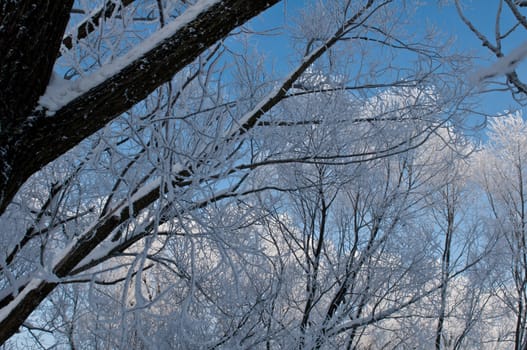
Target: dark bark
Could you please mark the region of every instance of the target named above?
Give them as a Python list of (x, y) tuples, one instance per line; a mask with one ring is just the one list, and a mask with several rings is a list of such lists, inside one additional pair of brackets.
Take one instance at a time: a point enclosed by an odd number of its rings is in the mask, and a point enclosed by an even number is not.
[(447, 292), (449, 287), (450, 273), (450, 268), (451, 250), (455, 225), (455, 214), (454, 201), (449, 196), (448, 191), (446, 195), (447, 207), (447, 228), (445, 234), (445, 240), (442, 257), (441, 285), (440, 302), (440, 309), (437, 326), (436, 325), (435, 348), (436, 350), (440, 350), (442, 347), (442, 342), (446, 317)]
[[(223, 0), (208, 9), (187, 24), (183, 26), (173, 35), (111, 77), (75, 99), (56, 112), (53, 117), (48, 117), (45, 110), (37, 111), (30, 120), (26, 118), (36, 106), (33, 102), (23, 113), (16, 124), (2, 130), (2, 135), (10, 135), (1, 138), (0, 153), (0, 170), (3, 174), (0, 178), (0, 213), (2, 213), (20, 187), (31, 175), (75, 146), (84, 139), (103, 127), (113, 119), (146, 97), (159, 86), (168, 81), (179, 71), (191, 62), (215, 42), (224, 37), (232, 30), (280, 0)], [(4, 104), (14, 110), (22, 101), (19, 100)], [(17, 48), (18, 42), (12, 42), (7, 46)], [(36, 100), (41, 94), (35, 94)], [(56, 57), (56, 50), (51, 57)]]
[[(2, 1), (0, 8), (0, 81), (2, 88), (0, 95), (0, 214), (4, 210), (7, 203), (4, 199), (10, 200), (16, 191), (10, 181), (16, 171), (10, 155), (17, 146), (17, 140), (24, 122), (35, 106), (39, 98), (44, 92), (49, 81), (65, 28), (68, 22), (73, 0), (61, 1), (50, 0), (46, 1), (28, 0), (19, 1)], [(19, 184), (24, 181), (14, 181)]]
[(50, 77), (57, 53), (59, 49), (64, 31), (69, 20), (69, 14), (74, 0), (63, 1), (47, 0), (49, 1), (23, 0), (21, 1), (2, 1), (0, 17), (0, 77), (2, 84), (2, 92), (0, 96), (0, 129), (2, 136), (6, 130), (13, 127), (29, 114), (40, 96), (44, 93)]

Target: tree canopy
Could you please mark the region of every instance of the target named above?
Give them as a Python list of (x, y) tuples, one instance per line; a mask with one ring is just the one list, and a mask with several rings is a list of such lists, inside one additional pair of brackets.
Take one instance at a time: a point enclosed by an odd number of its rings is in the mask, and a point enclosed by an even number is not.
[[(494, 42), (472, 23), (461, 1), (451, 3), (465, 27), (497, 58), (486, 68), (473, 72), (474, 57), (459, 52), (433, 28), (414, 30), (421, 2), (386, 0), (306, 1), (292, 6), (280, 1), (203, 0), (7, 1), (0, 2), (0, 279), (0, 343), (7, 348), (118, 348), (187, 349), (238, 348), (294, 349), (429, 348), (443, 349), (524, 348), (527, 343), (527, 269), (525, 171), (525, 124), (519, 112), (504, 111), (502, 117), (490, 122), (476, 101), (488, 88), (503, 87), (521, 103), (525, 97), (519, 64), (525, 57), (523, 45), (511, 50), (503, 43), (525, 28), (523, 2), (499, 1)], [(481, 145), (472, 137), (476, 125), (488, 125), (488, 139)], [(498, 22), (505, 11), (514, 22), (507, 28)], [(276, 24), (276, 6), (280, 6), (282, 23)]]

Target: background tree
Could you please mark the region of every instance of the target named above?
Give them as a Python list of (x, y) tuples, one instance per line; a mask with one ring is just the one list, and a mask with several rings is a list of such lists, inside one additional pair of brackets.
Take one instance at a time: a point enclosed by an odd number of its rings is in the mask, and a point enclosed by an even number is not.
[(498, 245), (495, 253), (508, 264), (499, 264), (505, 273), (494, 283), (498, 288), (496, 292), (503, 300), (504, 306), (515, 316), (514, 331), (510, 331), (510, 339), (516, 349), (524, 349), (526, 342), (527, 292), (526, 288), (527, 276), (527, 258), (525, 225), (527, 221), (525, 190), (526, 180), (524, 174), (526, 165), (525, 160), (526, 131), (524, 122), (519, 113), (493, 121), (490, 136), (490, 143), (484, 150), (479, 161), (482, 172), (480, 176), (480, 182), (485, 191), (494, 221), (493, 225)]

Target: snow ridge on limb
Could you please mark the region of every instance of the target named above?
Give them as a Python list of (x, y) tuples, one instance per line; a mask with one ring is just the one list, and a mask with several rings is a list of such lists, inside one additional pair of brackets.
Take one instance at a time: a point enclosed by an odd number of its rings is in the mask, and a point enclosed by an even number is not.
[(150, 63), (146, 55), (151, 51), (162, 45), (173, 37), (177, 32), (190, 23), (196, 20), (197, 16), (207, 11), (209, 7), (222, 1), (218, 0), (202, 0), (195, 5), (191, 7), (176, 19), (150, 36), (139, 45), (135, 47), (126, 54), (101, 67), (99, 70), (92, 74), (73, 81), (63, 80), (57, 77), (51, 80), (47, 87), (46, 91), (40, 98), (39, 103), (39, 107), (45, 109), (49, 117), (66, 106), (74, 100), (86, 94), (92, 89), (102, 84), (107, 80), (113, 78), (124, 69), (132, 65), (135, 61), (142, 60), (142, 68), (146, 70)]
[[(44, 124), (57, 124), (62, 125), (81, 122), (91, 125), (83, 128), (82, 138), (89, 136), (108, 122), (146, 97), (158, 86), (168, 81), (180, 70), (190, 63), (211, 45), (226, 35), (233, 29), (280, 0), (264, 1), (259, 0), (248, 2), (237, 0), (200, 0), (197, 4), (191, 7), (176, 19), (155, 33), (138, 46), (122, 57), (115, 60), (91, 75), (66, 84), (62, 81), (54, 80), (40, 100), (41, 106), (46, 114), (54, 114), (53, 121), (43, 120)], [(64, 135), (70, 140), (75, 135)], [(64, 133), (76, 134), (65, 129)]]

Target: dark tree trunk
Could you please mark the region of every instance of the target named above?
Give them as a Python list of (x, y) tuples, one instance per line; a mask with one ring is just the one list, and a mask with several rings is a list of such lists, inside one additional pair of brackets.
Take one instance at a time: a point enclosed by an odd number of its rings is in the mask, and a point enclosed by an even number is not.
[[(78, 97), (61, 108), (51, 118), (47, 117), (45, 110), (38, 111), (29, 122), (27, 117), (34, 108), (39, 96), (43, 93), (48, 82), (53, 62), (57, 54), (65, 24), (56, 25), (53, 16), (45, 16), (48, 22), (44, 26), (61, 32), (53, 49), (27, 53), (28, 63), (38, 61), (40, 56), (47, 55), (42, 60), (51, 62), (46, 75), (39, 78), (42, 86), (31, 93), (34, 102), (28, 104), (29, 99), (20, 97), (15, 93), (10, 93), (11, 98), (2, 96), (2, 108), (16, 112), (18, 118), (1, 118), (14, 121), (2, 126), (0, 141), (0, 214), (3, 212), (22, 184), (34, 173), (72, 148), (116, 117), (146, 97), (159, 86), (168, 81), (178, 72), (190, 63), (215, 42), (224, 37), (232, 30), (280, 0), (223, 0), (214, 5), (180, 28), (174, 34), (146, 53), (126, 66), (119, 72)], [(11, 26), (16, 28), (38, 26), (38, 22), (33, 23), (19, 22), (27, 16), (19, 9), (20, 15), (12, 19)], [(0, 37), (0, 50), (18, 50), (19, 42)], [(27, 90), (33, 90), (33, 83), (30, 72), (11, 82), (16, 82), (23, 78)], [(5, 72), (0, 78), (0, 82), (11, 74), (15, 66), (3, 65)], [(27, 107), (20, 111), (22, 105)]]
[(0, 17), (0, 77), (2, 84), (2, 92), (0, 96), (0, 129), (3, 135), (5, 131), (14, 129), (29, 115), (36, 104), (38, 99), (44, 92), (49, 81), (56, 56), (59, 50), (65, 28), (68, 22), (73, 0), (62, 1), (50, 0), (46, 1), (28, 0), (20, 1), (2, 1)]
[(23, 168), (27, 166), (27, 160), (21, 164), (15, 164), (18, 159), (12, 155), (17, 148), (25, 126), (31, 122), (30, 117), (37, 104), (39, 97), (43, 94), (50, 79), (53, 67), (69, 17), (70, 11), (74, 0), (61, 1), (53, 0), (44, 1), (32, 0), (22, 0), (20, 1), (2, 1), (0, 7), (0, 81), (2, 88), (0, 95), (0, 214), (4, 210), (8, 203), (28, 176), (20, 176), (22, 172), (18, 168)]

